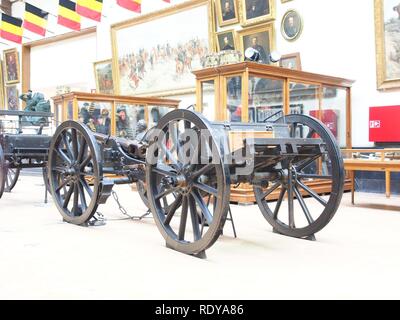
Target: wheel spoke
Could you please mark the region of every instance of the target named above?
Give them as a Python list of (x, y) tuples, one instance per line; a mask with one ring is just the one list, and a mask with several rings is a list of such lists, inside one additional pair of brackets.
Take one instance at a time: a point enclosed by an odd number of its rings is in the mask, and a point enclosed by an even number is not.
[(311, 158), (310, 159), (306, 159), (296, 164), (296, 169), (299, 173), (301, 171), (307, 167), (319, 158), (320, 158), (322, 154), (318, 154), (316, 155), (315, 155)]
[(169, 225), (172, 219), (175, 214), (177, 209), (178, 209), (181, 204), (182, 199), (182, 195), (180, 194), (174, 201), (170, 206), (166, 217), (164, 221), (164, 225)]
[(286, 188), (282, 187), (278, 200), (276, 204), (276, 206), (274, 210), (273, 216), (274, 220), (276, 220), (278, 216), (279, 211), (284, 198), (286, 192)]
[(297, 184), (303, 189), (310, 195), (314, 198), (325, 207), (327, 206), (327, 201), (325, 200), (317, 194), (317, 193), (307, 186), (300, 181), (297, 181)]
[(311, 129), (308, 134), (307, 137), (308, 139), (312, 138), (312, 136), (317, 132), (313, 129)]
[(85, 179), (81, 177), (80, 180), (80, 182), (86, 191), (89, 195), (91, 197), (93, 196), (93, 192), (88, 184)]
[(51, 171), (63, 174), (66, 172), (66, 168), (64, 167), (57, 166), (51, 169), (53, 170)]
[(214, 188), (205, 184), (197, 182), (196, 182), (192, 184), (194, 185), (193, 186), (209, 194), (211, 194), (218, 198), (218, 193), (217, 189)]
[(208, 208), (205, 204), (202, 197), (201, 196), (198, 191), (194, 190), (193, 189), (191, 193), (200, 209), (208, 224), (211, 225), (212, 223), (213, 218)]
[(71, 129), (72, 135), (71, 141), (72, 143), (72, 148), (74, 159), (78, 159), (78, 140), (77, 133), (76, 129)]
[(63, 188), (67, 185), (70, 180), (68, 179), (64, 179), (60, 185), (59, 185), (55, 191), (57, 193)]
[(165, 189), (155, 196), (155, 200), (158, 200), (165, 197), (170, 194), (178, 190), (178, 188), (176, 187), (173, 188)]
[(78, 213), (79, 201), (79, 191), (78, 184), (76, 183), (74, 183), (73, 187), (73, 191), (74, 195), (73, 196), (73, 204), (72, 213), (75, 217)]
[(168, 160), (172, 162), (173, 164), (174, 165), (179, 168), (180, 166), (177, 161), (173, 155), (170, 150), (168, 150), (167, 146), (165, 144), (161, 144), (161, 146), (164, 152), (165, 152), (166, 159), (168, 162)]
[(202, 175), (206, 174), (208, 172), (212, 169), (213, 169), (215, 165), (213, 164), (208, 164), (202, 167), (202, 168), (198, 170), (193, 173), (192, 174), (192, 178), (195, 179)]
[(281, 182), (279, 181), (277, 182), (269, 189), (263, 194), (261, 199), (264, 199), (274, 191), (281, 185)]
[(297, 127), (297, 123), (293, 123), (291, 127), (290, 128), (290, 135), (293, 139), (295, 136)]
[(79, 180), (78, 184), (79, 194), (81, 202), (82, 210), (82, 211), (86, 211), (87, 209), (87, 205), (86, 198), (85, 196), (83, 187), (81, 182)]
[(74, 187), (71, 185), (66, 195), (65, 196), (63, 204), (63, 208), (65, 209), (67, 208), (71, 197), (74, 190)]
[(330, 175), (325, 175), (309, 174), (298, 174), (298, 177), (304, 179), (318, 179), (327, 180), (331, 180), (334, 178)]
[(176, 175), (177, 174), (171, 171), (168, 171), (159, 167), (153, 167), (153, 169), (152, 169), (154, 172), (163, 176), (168, 176), (175, 177)]
[(72, 164), (72, 160), (67, 156), (61, 148), (59, 145), (55, 150), (59, 157), (65, 162), (69, 164)]
[(301, 194), (296, 185), (294, 185), (294, 190), (297, 200), (298, 200), (301, 207), (310, 226), (314, 221), (306, 204)]
[(292, 174), (291, 170), (289, 168), (288, 181), (288, 191), (287, 189), (288, 195), (288, 215), (289, 227), (291, 228), (295, 228), (294, 213), (294, 197), (293, 192), (294, 186)]
[(74, 153), (73, 155), (73, 150), (72, 150), (70, 142), (69, 143), (68, 138), (65, 131), (62, 135), (62, 139), (68, 154), (71, 160), (75, 160)]
[(89, 163), (92, 159), (92, 157), (90, 153), (82, 162), (80, 165), (80, 170), (83, 171), (84, 169)]
[(79, 153), (77, 159), (78, 162), (81, 162), (82, 161), (85, 154), (85, 153), (87, 146), (86, 140), (82, 135), (81, 140), (79, 147), (80, 147)]
[(187, 196), (184, 196), (183, 199), (181, 216), (179, 230), (178, 239), (180, 240), (184, 240), (185, 233), (186, 229), (187, 218), (188, 212), (188, 201)]
[(192, 195), (189, 195), (188, 199), (190, 208), (190, 212), (191, 216), (192, 226), (194, 237), (194, 241), (198, 241), (201, 237), (199, 225), (199, 219), (196, 208), (195, 200)]

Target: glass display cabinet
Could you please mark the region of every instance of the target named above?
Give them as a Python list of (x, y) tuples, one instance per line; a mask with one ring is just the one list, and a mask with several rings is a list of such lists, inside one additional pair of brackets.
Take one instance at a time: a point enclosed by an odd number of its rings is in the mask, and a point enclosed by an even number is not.
[(342, 153), (344, 161), (345, 168), (349, 173), (351, 181), (352, 201), (354, 205), (355, 183), (355, 171), (366, 171), (385, 172), (385, 183), (386, 197), (391, 197), (391, 172), (400, 172), (400, 149), (384, 148), (386, 149), (342, 149)]
[[(196, 78), (196, 87), (197, 97), (196, 110), (206, 115), (209, 120), (248, 123), (260, 123), (276, 120), (284, 115), (291, 114), (301, 114), (313, 116), (319, 119), (328, 126), (337, 140), (341, 148), (351, 148), (351, 88), (354, 81), (346, 79), (334, 77), (250, 62), (243, 62), (235, 64), (227, 65), (194, 71)], [(241, 185), (232, 190), (231, 202), (251, 203), (255, 201), (251, 186)], [(316, 188), (320, 193), (329, 192), (329, 186), (324, 186), (323, 182), (316, 182)], [(346, 181), (346, 188), (350, 190), (350, 181)]]
[(178, 108), (179, 100), (153, 98), (132, 97), (128, 96), (108, 95), (93, 93), (73, 92), (53, 97), (55, 120), (58, 124), (67, 120), (76, 120), (86, 124), (92, 131), (131, 139), (135, 139), (141, 132), (146, 131), (157, 124), (160, 118), (173, 109)]

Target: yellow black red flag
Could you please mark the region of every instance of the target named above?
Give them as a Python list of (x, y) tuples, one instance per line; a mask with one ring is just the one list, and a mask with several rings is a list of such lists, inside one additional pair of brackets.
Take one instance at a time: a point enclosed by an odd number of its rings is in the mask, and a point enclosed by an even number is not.
[(45, 37), (49, 13), (28, 3), (25, 3), (25, 10), (23, 26), (24, 28), (25, 29)]
[(23, 22), (22, 19), (16, 18), (3, 13), (2, 15), (2, 19), (0, 29), (0, 34), (1, 38), (20, 44), (22, 43), (22, 36), (23, 32), (22, 25)]
[(78, 0), (77, 3), (76, 9), (78, 14), (84, 17), (100, 22), (101, 20), (103, 5), (103, 0)]
[(68, 28), (78, 31), (80, 31), (81, 25), (81, 21), (80, 16), (76, 11), (76, 3), (72, 1), (68, 0), (59, 0), (59, 5), (58, 24), (62, 25)]
[(141, 4), (142, 0), (117, 0), (117, 4), (126, 9), (139, 13), (141, 13)]

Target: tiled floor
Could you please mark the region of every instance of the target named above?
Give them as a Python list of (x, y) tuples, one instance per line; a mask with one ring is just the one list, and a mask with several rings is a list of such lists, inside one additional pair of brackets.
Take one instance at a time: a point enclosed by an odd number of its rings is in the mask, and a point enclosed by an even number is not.
[[(234, 240), (229, 223), (226, 227), (225, 234), (208, 252), (208, 260), (197, 259), (165, 248), (163, 240), (151, 218), (142, 222), (124, 221), (108, 221), (105, 226), (90, 228), (76, 227), (62, 222), (60, 216), (52, 203), (43, 204), (43, 191), (41, 178), (22, 176), (13, 193), (4, 195), (0, 202), (0, 298), (51, 298), (82, 299), (86, 298), (137, 299), (212, 299), (225, 298), (229, 299), (330, 298), (400, 298), (400, 196), (395, 196), (388, 200), (382, 195), (356, 194), (356, 206), (350, 205), (350, 194), (345, 195), (338, 213), (328, 226), (318, 234), (316, 242), (288, 238), (274, 234), (260, 213), (257, 206), (244, 207), (236, 205), (232, 207), (239, 238)], [(123, 203), (132, 214), (140, 214), (146, 211), (137, 195), (130, 192), (129, 186), (119, 186), (117, 190)], [(110, 201), (99, 209), (109, 220), (122, 218), (114, 202)]]

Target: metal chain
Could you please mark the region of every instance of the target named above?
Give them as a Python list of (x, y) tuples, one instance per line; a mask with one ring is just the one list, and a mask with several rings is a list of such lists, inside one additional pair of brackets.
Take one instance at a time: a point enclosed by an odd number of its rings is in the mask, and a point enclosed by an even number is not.
[(133, 216), (129, 215), (127, 211), (122, 205), (119, 200), (118, 194), (114, 191), (112, 191), (112, 195), (115, 201), (116, 202), (121, 213), (126, 216), (133, 220), (137, 220), (139, 221), (141, 220), (150, 214), (150, 210), (147, 211), (144, 215), (140, 216)]

